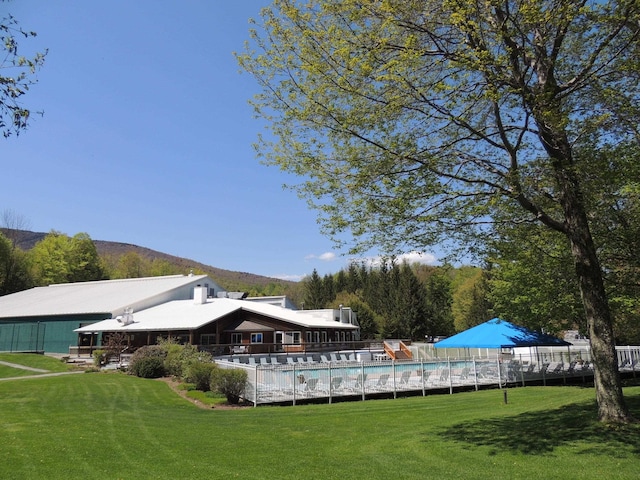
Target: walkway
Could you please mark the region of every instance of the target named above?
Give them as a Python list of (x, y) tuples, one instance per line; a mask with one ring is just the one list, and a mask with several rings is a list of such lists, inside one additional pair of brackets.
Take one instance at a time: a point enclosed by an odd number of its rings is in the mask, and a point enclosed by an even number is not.
[(14, 377), (0, 378), (0, 381), (13, 380), (27, 379), (58, 376), (72, 374), (81, 373), (85, 373), (82, 371), (60, 372), (51, 372), (48, 370), (25, 366), (20, 364), (10, 363), (11, 362), (0, 361), (0, 365), (2, 365), (13, 368), (18, 369), (34, 372), (34, 375), (29, 375)]

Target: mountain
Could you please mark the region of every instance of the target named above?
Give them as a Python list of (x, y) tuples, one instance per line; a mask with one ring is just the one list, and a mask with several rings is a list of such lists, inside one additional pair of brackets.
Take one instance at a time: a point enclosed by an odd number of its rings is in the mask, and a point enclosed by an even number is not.
[[(211, 266), (189, 259), (175, 256), (153, 250), (148, 248), (126, 243), (100, 240), (93, 240), (99, 255), (105, 257), (119, 257), (132, 251), (143, 258), (151, 261), (157, 259), (168, 262), (178, 270), (187, 274), (192, 270), (197, 273), (201, 272), (207, 274), (224, 288), (231, 290), (242, 290), (250, 286), (263, 287), (269, 285), (277, 285), (287, 290), (295, 286), (295, 282), (257, 275), (250, 273), (226, 270)], [(45, 237), (48, 233), (0, 228), (1, 232), (13, 241), (22, 250), (29, 250)]]

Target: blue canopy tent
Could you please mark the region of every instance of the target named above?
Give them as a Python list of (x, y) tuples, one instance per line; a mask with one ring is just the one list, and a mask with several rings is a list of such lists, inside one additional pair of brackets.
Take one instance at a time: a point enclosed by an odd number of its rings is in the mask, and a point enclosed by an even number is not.
[(471, 328), (434, 344), (436, 349), (496, 349), (501, 350), (505, 348), (549, 346), (570, 346), (570, 343), (551, 335), (533, 331), (527, 328), (515, 325), (499, 318), (495, 318), (486, 322)]

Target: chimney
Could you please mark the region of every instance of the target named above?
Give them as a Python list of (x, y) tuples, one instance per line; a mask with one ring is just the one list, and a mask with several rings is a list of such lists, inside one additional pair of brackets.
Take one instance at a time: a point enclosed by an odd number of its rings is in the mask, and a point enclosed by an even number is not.
[(194, 289), (194, 303), (197, 304), (205, 304), (207, 300), (207, 293), (208, 288), (197, 285)]

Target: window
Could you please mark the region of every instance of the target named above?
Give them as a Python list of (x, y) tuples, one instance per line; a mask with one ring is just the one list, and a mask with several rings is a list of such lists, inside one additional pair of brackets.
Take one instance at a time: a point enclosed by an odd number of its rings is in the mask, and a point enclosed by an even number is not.
[(288, 332), (284, 332), (284, 343), (287, 344), (298, 344), (298, 346), (301, 342), (301, 332), (299, 331), (286, 331)]
[(261, 333), (251, 333), (251, 343), (263, 343), (263, 334)]
[(314, 343), (319, 343), (320, 341), (320, 333), (319, 331), (315, 331), (313, 332), (314, 336)]
[(322, 341), (323, 343), (327, 343), (327, 333), (326, 331), (322, 331)]
[(312, 332), (310, 331), (306, 331), (305, 334), (306, 339), (306, 343), (311, 343), (312, 341)]
[(216, 334), (202, 334), (200, 338), (200, 344), (203, 345), (214, 345), (217, 343), (216, 340)]
[(232, 333), (231, 336), (231, 343), (234, 344), (242, 344), (242, 333)]

